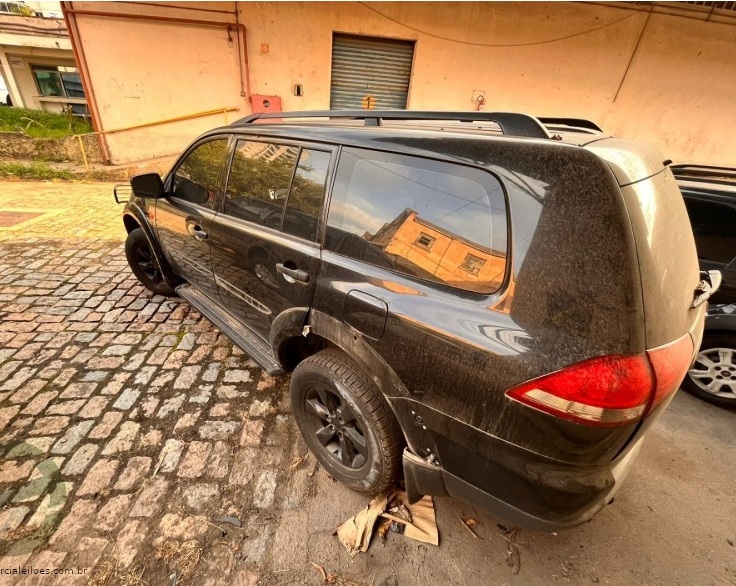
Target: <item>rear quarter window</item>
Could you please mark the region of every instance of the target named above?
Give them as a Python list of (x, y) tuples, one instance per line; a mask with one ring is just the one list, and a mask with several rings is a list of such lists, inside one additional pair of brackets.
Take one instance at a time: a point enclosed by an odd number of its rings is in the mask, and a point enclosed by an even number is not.
[(341, 154), (328, 216), (325, 247), (333, 252), (419, 279), (478, 293), (488, 294), (500, 289), (506, 271), (507, 223), (505, 199), (501, 185), (493, 175), (481, 169), (416, 157), (346, 147)]

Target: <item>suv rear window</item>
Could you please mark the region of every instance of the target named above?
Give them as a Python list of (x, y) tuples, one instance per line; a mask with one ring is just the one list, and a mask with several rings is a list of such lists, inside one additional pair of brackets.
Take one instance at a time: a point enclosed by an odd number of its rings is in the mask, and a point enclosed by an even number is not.
[(341, 154), (328, 217), (325, 247), (333, 252), (417, 278), (480, 293), (491, 293), (497, 290), (503, 281), (506, 265), (506, 207), (502, 187), (492, 174), (476, 168), (421, 158), (346, 147)]

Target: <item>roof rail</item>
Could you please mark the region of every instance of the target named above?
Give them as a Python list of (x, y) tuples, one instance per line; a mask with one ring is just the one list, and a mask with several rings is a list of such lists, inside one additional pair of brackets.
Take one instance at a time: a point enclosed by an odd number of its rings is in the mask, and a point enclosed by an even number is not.
[(703, 184), (736, 186), (736, 168), (716, 166), (682, 164), (670, 166), (675, 178), (681, 181), (686, 181)]
[(501, 129), (504, 135), (536, 138), (551, 139), (551, 135), (541, 122), (534, 117), (525, 114), (508, 112), (451, 111), (446, 112), (440, 111), (371, 110), (326, 110), (325, 111), (271, 112), (254, 114), (237, 121), (233, 124), (239, 126), (253, 123), (258, 120), (302, 118), (328, 118), (361, 119), (365, 121), (365, 126), (380, 126), (384, 120), (417, 120), (454, 121), (470, 123), (479, 121), (496, 123)]
[(575, 118), (542, 117), (538, 117), (538, 120), (545, 125), (562, 125), (577, 128), (587, 129), (602, 132), (603, 131), (598, 125), (591, 121), (585, 119)]

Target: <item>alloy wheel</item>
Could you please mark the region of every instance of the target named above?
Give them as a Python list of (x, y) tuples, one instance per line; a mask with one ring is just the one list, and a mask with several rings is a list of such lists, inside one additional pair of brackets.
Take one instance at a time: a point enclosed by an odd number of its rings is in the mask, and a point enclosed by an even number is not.
[(135, 250), (135, 257), (139, 268), (152, 283), (157, 284), (163, 282), (163, 274), (157, 261), (149, 245), (145, 244), (138, 246)]
[(688, 374), (693, 383), (703, 390), (717, 397), (736, 400), (736, 350), (732, 348), (711, 348), (700, 351)]
[(351, 408), (340, 395), (330, 389), (320, 385), (312, 388), (305, 395), (305, 409), (313, 425), (313, 433), (324, 451), (333, 459), (340, 464), (351, 469), (360, 469), (365, 465), (369, 454), (369, 447), (361, 423)]

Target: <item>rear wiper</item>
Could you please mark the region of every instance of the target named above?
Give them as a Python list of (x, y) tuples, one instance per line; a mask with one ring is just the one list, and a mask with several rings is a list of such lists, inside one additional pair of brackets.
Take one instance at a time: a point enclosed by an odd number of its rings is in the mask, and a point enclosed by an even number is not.
[(694, 299), (691, 308), (696, 308), (706, 301), (717, 291), (721, 284), (722, 278), (720, 271), (714, 270), (708, 271), (700, 271), (701, 280), (698, 284), (694, 292)]

